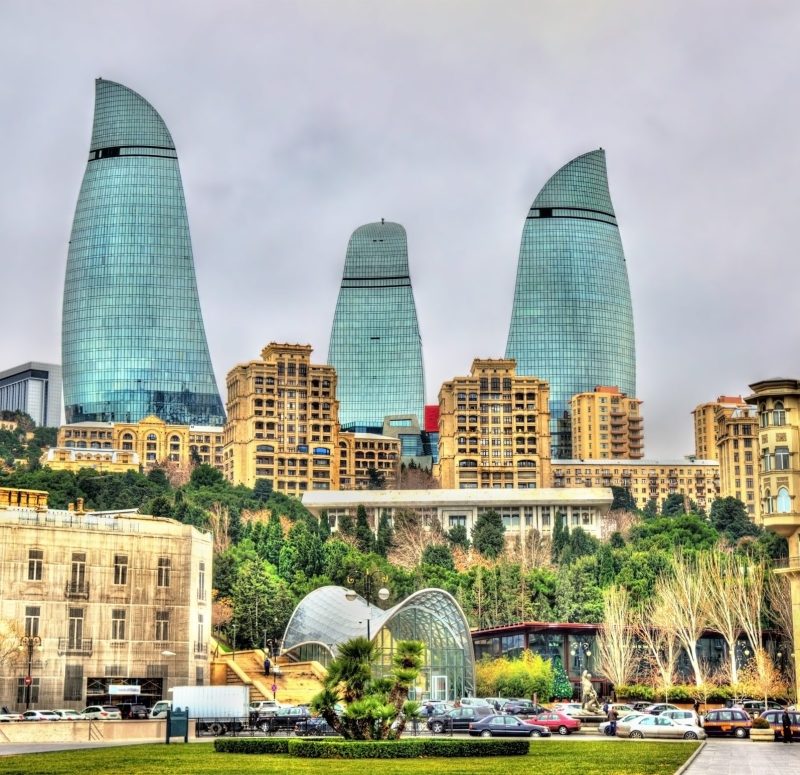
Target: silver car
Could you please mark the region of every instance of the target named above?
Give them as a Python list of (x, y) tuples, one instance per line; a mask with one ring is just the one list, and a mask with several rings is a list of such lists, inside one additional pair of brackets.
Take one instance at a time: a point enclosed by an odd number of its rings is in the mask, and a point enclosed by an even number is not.
[(626, 736), (634, 739), (653, 738), (671, 738), (691, 740), (706, 739), (706, 732), (700, 727), (679, 724), (667, 717), (649, 715), (631, 721), (627, 734), (618, 729), (617, 736)]

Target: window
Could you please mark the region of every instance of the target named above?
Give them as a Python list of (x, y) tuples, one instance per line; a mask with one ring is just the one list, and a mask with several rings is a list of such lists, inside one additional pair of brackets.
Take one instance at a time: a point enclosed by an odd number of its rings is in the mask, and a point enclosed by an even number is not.
[(128, 569), (128, 555), (114, 555), (114, 585), (127, 585)]
[(791, 500), (788, 489), (784, 487), (780, 487), (778, 491), (777, 500), (777, 508), (776, 506), (777, 513), (791, 513)]
[(203, 614), (198, 614), (197, 633), (197, 640), (196, 651), (204, 641), (204, 618)]
[(157, 611), (155, 614), (155, 641), (169, 641), (169, 612), (165, 611)]
[(785, 415), (784, 404), (780, 401), (775, 401), (773, 408), (773, 425), (777, 426), (781, 426), (785, 424)]
[(125, 640), (125, 635), (126, 613), (125, 609), (112, 609), (111, 622), (111, 640), (118, 641)]
[(67, 701), (80, 701), (82, 698), (83, 684), (83, 665), (65, 665), (65, 671), (64, 690), (63, 699)]
[(200, 600), (205, 600), (205, 562), (199, 562), (198, 578), (197, 599)]
[(82, 650), (83, 642), (84, 610), (81, 608), (69, 608), (68, 631), (68, 649), (73, 650)]
[(775, 452), (775, 470), (787, 470), (790, 466), (790, 456), (788, 447), (780, 446), (782, 447), (776, 447)]
[(158, 561), (157, 582), (157, 586), (162, 588), (170, 586), (170, 578), (171, 562), (170, 558), (160, 557)]
[(71, 570), (70, 581), (72, 586), (75, 591), (81, 591), (85, 584), (86, 566), (86, 553), (73, 553), (71, 560)]
[(26, 606), (25, 611), (25, 635), (30, 637), (39, 635), (40, 607), (36, 606)]
[(34, 549), (30, 549), (28, 553), (28, 575), (27, 577), (29, 581), (41, 581), (43, 576), (43, 550)]

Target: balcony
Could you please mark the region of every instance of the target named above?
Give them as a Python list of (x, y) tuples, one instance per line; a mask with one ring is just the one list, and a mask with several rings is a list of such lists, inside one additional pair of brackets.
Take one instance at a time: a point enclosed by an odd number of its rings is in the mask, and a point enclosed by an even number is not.
[(194, 642), (194, 654), (196, 658), (207, 658), (208, 652), (208, 646), (207, 642), (201, 642)]
[(93, 652), (92, 639), (59, 638), (57, 651), (58, 655), (85, 656), (91, 656)]
[(81, 599), (88, 600), (89, 596), (89, 584), (85, 581), (67, 581), (65, 587), (65, 597), (68, 599)]

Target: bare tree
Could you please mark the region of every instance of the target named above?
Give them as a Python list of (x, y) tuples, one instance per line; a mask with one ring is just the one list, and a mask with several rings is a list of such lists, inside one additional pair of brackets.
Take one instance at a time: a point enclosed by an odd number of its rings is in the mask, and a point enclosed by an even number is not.
[(390, 562), (406, 569), (413, 569), (420, 563), (424, 549), (433, 544), (446, 544), (446, 539), (440, 523), (436, 517), (431, 517), (428, 523), (419, 513), (410, 510), (397, 513), (394, 518), (394, 527), (393, 546), (388, 558)]
[(524, 571), (534, 568), (552, 566), (552, 554), (550, 538), (541, 534), (538, 530), (529, 530), (522, 538), (515, 536), (512, 541), (507, 541), (504, 553), (507, 560), (512, 563), (520, 565)]
[(741, 624), (743, 632), (749, 642), (755, 657), (763, 648), (763, 629), (762, 620), (765, 597), (766, 578), (767, 572), (762, 564), (744, 560), (740, 560), (737, 564), (733, 565), (732, 574), (735, 579), (734, 588), (736, 592), (734, 602), (736, 614)]
[(686, 558), (679, 552), (673, 558), (673, 572), (671, 576), (660, 578), (655, 587), (655, 596), (659, 601), (663, 613), (671, 623), (678, 641), (686, 653), (692, 668), (696, 685), (700, 686), (704, 680), (703, 672), (697, 650), (697, 642), (708, 625), (705, 600), (705, 580), (699, 576), (697, 565)]
[(624, 587), (612, 586), (605, 591), (603, 623), (598, 632), (597, 645), (600, 668), (604, 675), (609, 678), (614, 685), (618, 686), (629, 683), (635, 668), (635, 642), (629, 593)]
[(742, 631), (737, 604), (739, 593), (737, 586), (739, 578), (736, 572), (737, 566), (731, 555), (718, 551), (711, 551), (700, 556), (698, 560), (698, 572), (704, 581), (707, 595), (705, 610), (708, 625), (721, 634), (727, 645), (729, 662), (728, 668), (729, 682), (737, 683), (736, 643)]
[(13, 664), (19, 656), (19, 649), (21, 632), (16, 622), (8, 620), (0, 620), (0, 674), (7, 664)]
[(626, 536), (633, 526), (641, 522), (641, 518), (633, 512), (622, 509), (616, 509), (609, 512), (601, 518), (600, 524), (601, 532), (601, 540), (607, 540), (614, 532), (618, 532)]
[(740, 670), (742, 683), (749, 688), (749, 693), (763, 697), (766, 707), (769, 697), (782, 696), (786, 694), (787, 687), (780, 673), (775, 667), (769, 656), (763, 648), (758, 647), (750, 661)]
[(795, 665), (793, 657), (794, 651), (794, 644), (791, 588), (788, 576), (772, 572), (767, 574), (767, 597), (769, 604), (769, 619), (780, 632), (783, 649), (788, 656), (784, 672), (789, 686), (795, 686)]
[(209, 522), (213, 535), (213, 548), (215, 554), (226, 550), (230, 544), (229, 528), (230, 522), (230, 517), (229, 510), (224, 506), (219, 503), (214, 503), (209, 510), (208, 515)]
[(636, 625), (636, 632), (639, 639), (644, 645), (647, 651), (647, 661), (650, 683), (663, 689), (666, 697), (670, 689), (675, 683), (676, 666), (679, 654), (679, 646), (675, 629), (668, 613), (658, 601), (652, 599), (643, 607), (639, 620)]

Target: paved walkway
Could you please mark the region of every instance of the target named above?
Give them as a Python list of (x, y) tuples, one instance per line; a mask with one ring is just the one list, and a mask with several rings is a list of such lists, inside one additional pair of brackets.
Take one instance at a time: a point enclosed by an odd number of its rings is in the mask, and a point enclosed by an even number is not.
[(715, 739), (710, 739), (703, 750), (686, 771), (684, 775), (788, 775), (792, 773), (800, 773), (800, 744), (769, 743)]

